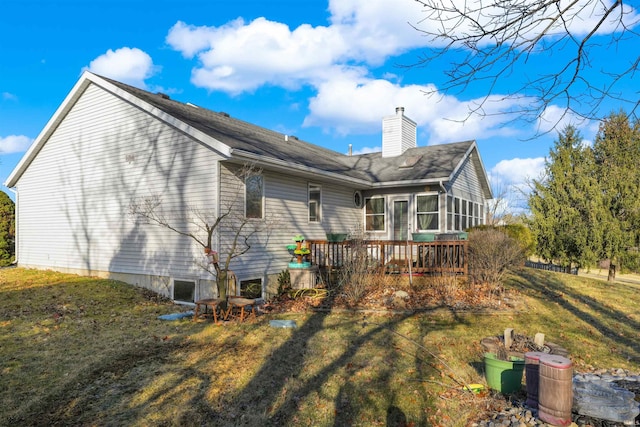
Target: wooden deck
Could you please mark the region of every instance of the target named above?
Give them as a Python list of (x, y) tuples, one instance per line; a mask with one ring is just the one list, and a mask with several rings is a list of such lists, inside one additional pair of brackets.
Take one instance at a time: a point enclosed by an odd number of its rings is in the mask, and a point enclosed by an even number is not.
[(321, 268), (332, 269), (339, 269), (352, 259), (354, 244), (362, 245), (366, 248), (367, 262), (381, 274), (388, 273), (433, 275), (452, 274), (467, 276), (468, 272), (467, 255), (468, 240), (438, 240), (430, 242), (396, 241), (387, 241), (375, 240), (354, 242), (350, 241), (338, 242), (330, 242), (323, 240), (309, 240), (311, 251), (311, 263)]

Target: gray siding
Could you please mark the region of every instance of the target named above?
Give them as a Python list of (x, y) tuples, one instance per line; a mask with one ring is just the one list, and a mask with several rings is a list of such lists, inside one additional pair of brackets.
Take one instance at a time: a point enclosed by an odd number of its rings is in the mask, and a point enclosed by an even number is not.
[(92, 84), (87, 89), (52, 134), (18, 182), (19, 202), (19, 261), (20, 265), (100, 275), (105, 272), (167, 276), (198, 277), (201, 273), (194, 266), (193, 257), (199, 253), (190, 240), (165, 229), (138, 222), (128, 214), (131, 201), (137, 198), (161, 195), (163, 208), (168, 218), (176, 218), (182, 215), (184, 206), (188, 204), (215, 209), (217, 172), (217, 156), (205, 147), (146, 113)]
[[(257, 234), (254, 239), (255, 244), (248, 253), (238, 258), (232, 263), (231, 268), (236, 274), (239, 280), (264, 279), (266, 275), (278, 273), (285, 269), (291, 258), (286, 249), (287, 245), (293, 243), (292, 239), (293, 235), (302, 234), (307, 239), (325, 239), (328, 231), (347, 232), (353, 229), (362, 219), (361, 210), (354, 207), (353, 202), (354, 189), (317, 180), (280, 174), (264, 169), (265, 220), (270, 223), (269, 230)], [(234, 195), (241, 184), (232, 171), (238, 167), (222, 164), (221, 169), (221, 210), (235, 202), (237, 215), (244, 215), (244, 199), (240, 204)], [(322, 223), (312, 223), (308, 221), (307, 194), (309, 182), (322, 186)], [(227, 228), (222, 230), (220, 243), (221, 255), (233, 237), (233, 233)]]
[(386, 227), (384, 232), (368, 232), (369, 237), (373, 239), (389, 240), (393, 238), (392, 221), (393, 202), (397, 200), (407, 200), (409, 217), (408, 226), (408, 238), (416, 230), (417, 226), (416, 203), (416, 195), (429, 194), (439, 194), (439, 206), (440, 210), (439, 221), (439, 232), (444, 232), (446, 229), (446, 194), (440, 192), (440, 187), (437, 183), (432, 185), (399, 187), (395, 188), (369, 190), (363, 193), (365, 198), (377, 196), (384, 196), (386, 204)]
[(484, 204), (485, 202), (482, 189), (478, 175), (469, 156), (465, 160), (463, 165), (455, 175), (452, 180), (452, 194), (455, 196), (465, 198), (465, 199)]

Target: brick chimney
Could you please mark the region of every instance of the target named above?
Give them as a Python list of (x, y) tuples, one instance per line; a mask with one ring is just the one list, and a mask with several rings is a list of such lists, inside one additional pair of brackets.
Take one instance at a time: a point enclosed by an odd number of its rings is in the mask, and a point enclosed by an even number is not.
[(387, 116), (383, 118), (382, 127), (382, 157), (392, 157), (401, 155), (406, 149), (417, 147), (417, 125), (415, 122), (404, 115), (404, 107), (396, 107), (396, 115)]

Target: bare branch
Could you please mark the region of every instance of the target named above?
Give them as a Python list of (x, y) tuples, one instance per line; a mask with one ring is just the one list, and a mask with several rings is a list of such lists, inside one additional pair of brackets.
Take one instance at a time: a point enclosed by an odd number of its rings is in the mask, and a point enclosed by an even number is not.
[[(627, 2), (620, 0), (485, 0), (461, 2), (457, 0), (415, 0), (424, 7), (424, 16), (414, 28), (426, 36), (434, 47), (424, 51), (410, 67), (427, 67), (437, 60), (446, 60), (450, 65), (445, 72), (447, 79), (440, 87), (425, 93), (430, 94), (463, 93), (468, 89), (481, 87), (485, 95), (474, 105), (470, 105), (466, 119), (473, 115), (486, 116), (486, 104), (494, 99), (514, 101), (508, 113), (516, 113), (518, 118), (529, 117), (531, 121), (539, 119), (548, 107), (556, 105), (566, 110), (557, 120), (555, 126), (568, 114), (587, 120), (601, 119), (605, 102), (613, 100), (628, 106), (635, 114), (640, 105), (637, 88), (630, 91), (625, 86), (640, 68), (640, 55), (637, 50), (624, 52), (629, 61), (593, 62), (593, 55), (610, 53), (611, 49), (638, 39), (634, 28), (638, 26), (640, 14)], [(505, 79), (517, 84), (510, 89), (505, 89)], [(516, 65), (524, 68), (522, 75), (514, 75)], [(609, 77), (604, 84), (595, 75)], [(602, 44), (608, 39), (609, 45)], [(561, 55), (559, 61), (554, 57)]]
[[(203, 248), (214, 248), (214, 237), (225, 236), (218, 251), (223, 261), (221, 270), (225, 272), (229, 270), (232, 260), (246, 254), (252, 247), (254, 238), (258, 233), (273, 229), (278, 222), (278, 218), (271, 215), (266, 215), (262, 218), (258, 219), (246, 217), (244, 207), (244, 187), (246, 178), (253, 175), (261, 174), (261, 170), (252, 165), (243, 165), (234, 171), (236, 185), (232, 188), (225, 188), (225, 194), (229, 197), (219, 206), (209, 209), (203, 209), (195, 205), (187, 205), (181, 212), (165, 211), (161, 195), (153, 195), (132, 201), (130, 205), (130, 217), (136, 221), (167, 229), (173, 232), (191, 239)], [(197, 258), (196, 263), (211, 274), (218, 274), (219, 265), (213, 272), (210, 264)]]

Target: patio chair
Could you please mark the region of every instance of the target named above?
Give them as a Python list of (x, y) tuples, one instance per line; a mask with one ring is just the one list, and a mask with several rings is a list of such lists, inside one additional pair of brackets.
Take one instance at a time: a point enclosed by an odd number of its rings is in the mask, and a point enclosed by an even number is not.
[[(206, 317), (208, 313), (208, 308), (210, 308), (212, 313), (213, 319), (215, 323), (218, 323), (218, 315), (223, 313), (219, 313), (219, 304), (221, 300), (217, 298), (210, 298), (206, 299), (202, 299), (195, 301), (195, 305), (194, 316), (193, 320), (197, 320), (201, 316)], [(200, 310), (201, 306), (204, 312), (200, 313)]]
[[(197, 320), (200, 316), (207, 317), (208, 313), (208, 309), (211, 309), (213, 319), (215, 323), (218, 323), (218, 318), (225, 321), (227, 317), (227, 310), (223, 311), (220, 306), (221, 306), (222, 299), (218, 298), (207, 298), (195, 301), (194, 320)], [(227, 291), (227, 298), (228, 300), (232, 285), (235, 293), (237, 289), (237, 281), (235, 273), (228, 271), (227, 276), (227, 281), (226, 285)], [(201, 308), (203, 308), (203, 313), (199, 312)]]
[(227, 313), (225, 318), (231, 320), (237, 319), (241, 322), (250, 317), (255, 318), (256, 314), (256, 300), (248, 298), (238, 296), (228, 297), (227, 304)]
[(257, 300), (240, 295), (242, 294), (238, 289), (238, 282), (236, 276), (231, 272), (229, 272), (228, 280), (227, 309), (225, 313), (225, 320), (238, 320), (241, 322), (251, 316), (255, 317)]

